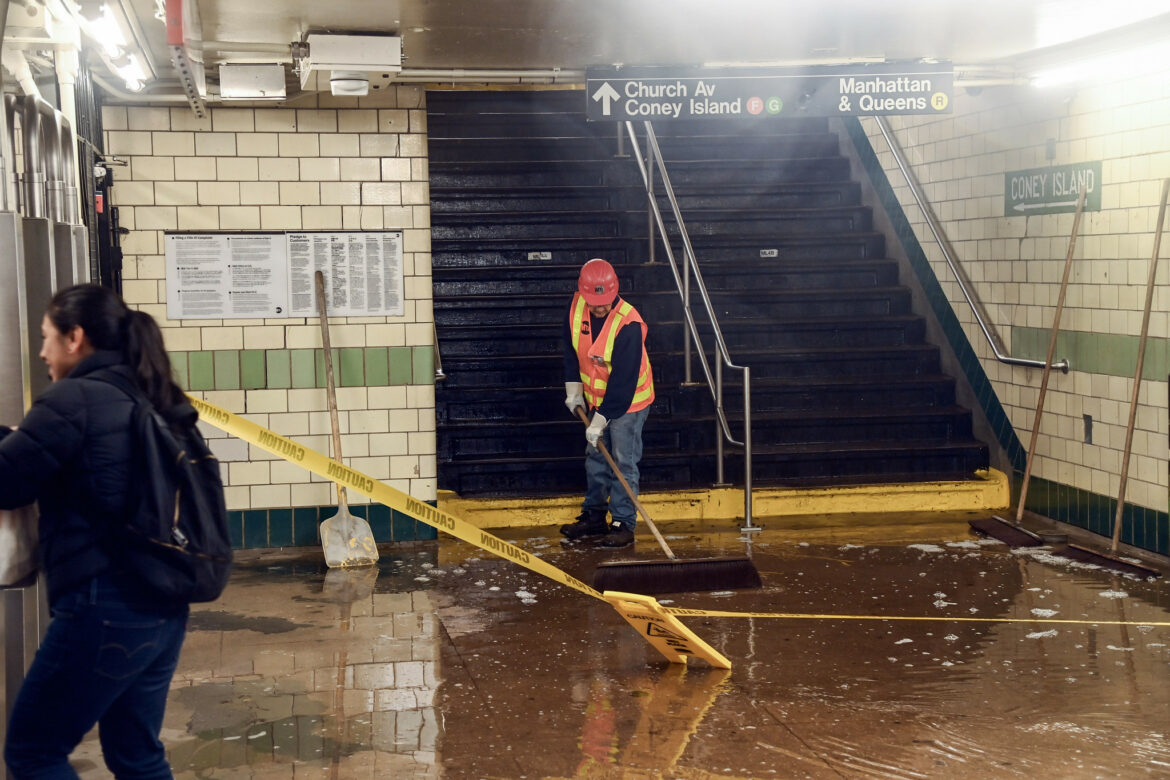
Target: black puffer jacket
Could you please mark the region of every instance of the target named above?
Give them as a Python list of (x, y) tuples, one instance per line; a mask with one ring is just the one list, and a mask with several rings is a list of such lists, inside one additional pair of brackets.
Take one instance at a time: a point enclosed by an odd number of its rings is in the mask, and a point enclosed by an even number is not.
[(134, 401), (114, 385), (88, 376), (99, 369), (112, 368), (132, 376), (118, 351), (97, 351), (78, 364), (69, 375), (50, 385), (36, 400), (17, 430), (0, 426), (0, 508), (14, 508), (38, 501), (40, 515), (39, 528), (42, 566), (47, 573), (50, 604), (94, 576), (118, 568), (109, 551), (110, 519), (126, 512), (132, 453), (131, 422)]

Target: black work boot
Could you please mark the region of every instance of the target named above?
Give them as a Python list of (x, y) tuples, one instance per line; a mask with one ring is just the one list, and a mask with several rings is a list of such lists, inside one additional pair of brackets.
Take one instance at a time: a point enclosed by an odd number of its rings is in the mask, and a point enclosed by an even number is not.
[(610, 528), (608, 533), (597, 542), (596, 546), (606, 548), (622, 548), (630, 546), (634, 543), (634, 537), (633, 530), (622, 524), (614, 523)]
[(607, 510), (587, 509), (581, 512), (574, 523), (561, 526), (560, 531), (568, 540), (576, 540), (593, 537), (602, 537), (606, 535), (609, 529), (606, 519)]

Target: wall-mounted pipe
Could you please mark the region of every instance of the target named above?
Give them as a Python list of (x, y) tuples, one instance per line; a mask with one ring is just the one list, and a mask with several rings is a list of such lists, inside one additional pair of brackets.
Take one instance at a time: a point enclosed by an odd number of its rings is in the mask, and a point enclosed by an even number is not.
[(37, 109), (35, 101), (26, 95), (20, 103), (24, 159), (24, 175), (23, 179), (25, 215), (34, 218), (46, 218), (45, 174), (42, 150), (43, 138), (40, 113)]
[(62, 162), (64, 208), (62, 216), (64, 222), (71, 225), (81, 225), (79, 202), (78, 180), (76, 158), (76, 141), (69, 119), (62, 113), (57, 111), (58, 121), (58, 132)]
[(34, 95), (25, 95), (19, 102), (23, 138), (24, 160), (24, 215), (35, 218), (47, 218), (57, 222), (76, 224), (78, 219), (76, 176), (76, 162), (73, 133), (67, 118), (49, 103)]
[[(10, 182), (15, 184), (16, 178), (15, 128), (14, 121), (16, 95), (4, 94), (4, 107), (3, 124), (0, 128), (0, 211), (10, 211), (10, 195), (9, 190)], [(12, 210), (19, 211), (19, 188), (15, 187), (15, 199)]]
[[(14, 138), (13, 129), (13, 114), (8, 108), (7, 94), (5, 94), (6, 121), (4, 126), (0, 128), (0, 168), (0, 210), (9, 210), (8, 174), (5, 168), (4, 150), (11, 145), (7, 142)], [(10, 0), (0, 0), (0, 50), (2, 46), (5, 34)], [(15, 150), (13, 146), (11, 158), (6, 161), (8, 167), (15, 175)], [(0, 92), (3, 88), (3, 68), (0, 66)], [(6, 132), (7, 136), (2, 135)]]
[(57, 222), (64, 222), (64, 180), (62, 168), (60, 113), (52, 106), (41, 99), (33, 99), (40, 116), (42, 159), (45, 169), (45, 194), (48, 219)]

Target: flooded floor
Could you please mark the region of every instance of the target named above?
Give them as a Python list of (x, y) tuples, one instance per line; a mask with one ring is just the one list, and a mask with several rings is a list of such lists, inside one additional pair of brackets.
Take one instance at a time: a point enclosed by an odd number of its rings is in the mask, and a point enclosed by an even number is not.
[[(318, 551), (244, 558), (221, 601), (195, 609), (162, 734), (178, 778), (717, 778), (1132, 777), (1170, 776), (1170, 627), (1142, 623), (1170, 622), (1170, 583), (1125, 578), (1039, 553), (1023, 554), (972, 535), (963, 519), (934, 517), (842, 528), (775, 520), (750, 547), (765, 586), (758, 591), (664, 595), (659, 601), (678, 607), (806, 614), (801, 618), (685, 618), (684, 623), (733, 662), (729, 673), (696, 661), (686, 667), (669, 665), (611, 607), (453, 539), (386, 549), (377, 573), (349, 582), (327, 577)], [(658, 557), (652, 537), (639, 537), (634, 552), (562, 547), (554, 527), (499, 534), (584, 581), (602, 560)], [(743, 554), (737, 532), (674, 532), (667, 536), (679, 557)], [(94, 733), (74, 756), (83, 779), (107, 777)], [(959, 622), (958, 617), (996, 618), (994, 622)], [(902, 616), (953, 619), (903, 622)]]

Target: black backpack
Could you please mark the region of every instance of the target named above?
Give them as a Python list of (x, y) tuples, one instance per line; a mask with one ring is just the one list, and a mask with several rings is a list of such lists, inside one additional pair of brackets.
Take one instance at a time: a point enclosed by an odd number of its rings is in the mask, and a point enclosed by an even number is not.
[(195, 425), (199, 413), (185, 401), (160, 414), (131, 379), (114, 368), (93, 373), (91, 377), (115, 385), (136, 401), (131, 421), (134, 451), (126, 515), (113, 521), (115, 556), (141, 577), (156, 595), (167, 602), (205, 602), (217, 599), (226, 586), (232, 566), (232, 552), (220, 466)]

